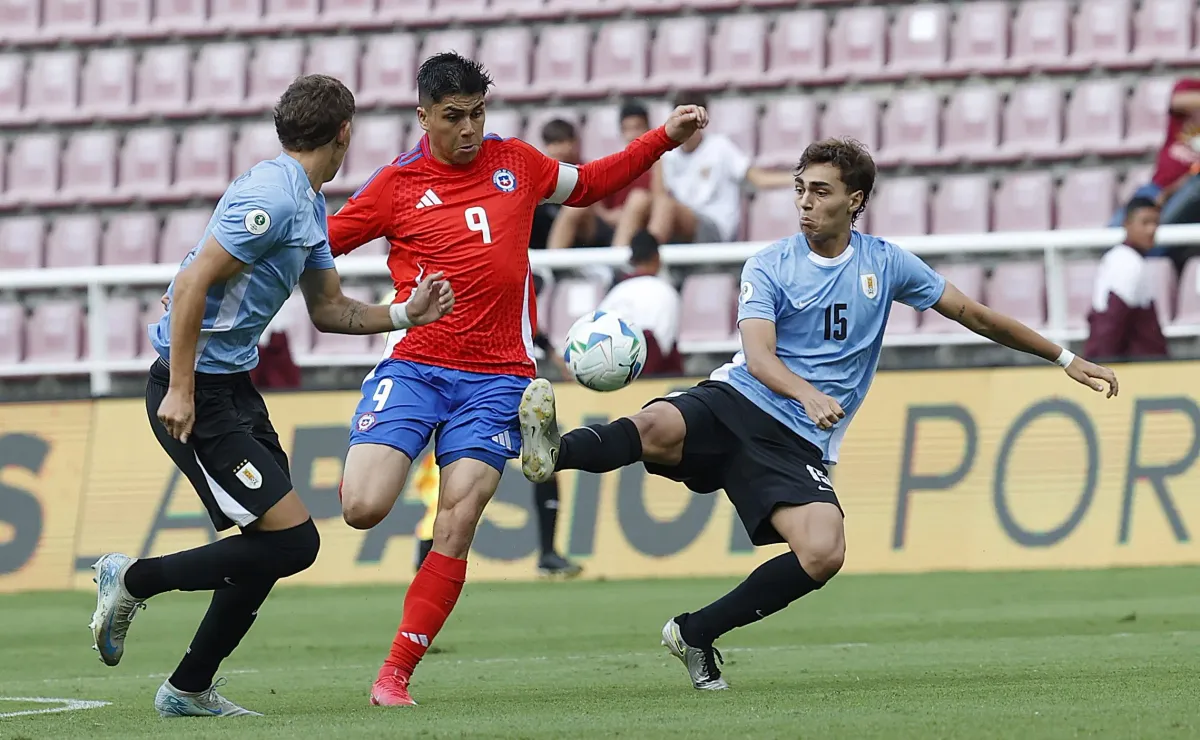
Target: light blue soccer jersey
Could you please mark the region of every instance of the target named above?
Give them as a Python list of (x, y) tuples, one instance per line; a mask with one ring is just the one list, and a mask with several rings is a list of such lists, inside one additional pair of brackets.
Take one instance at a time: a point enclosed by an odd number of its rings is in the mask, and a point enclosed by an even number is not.
[[(196, 372), (226, 374), (250, 370), (258, 364), (258, 342), (264, 330), (292, 293), (305, 269), (334, 269), (334, 263), (329, 244), (325, 195), (315, 192), (301, 163), (285, 153), (272, 160), (260, 162), (233, 182), (221, 198), (200, 241), (182, 261), (180, 270), (190, 264), (210, 235), (246, 268), (226, 283), (213, 286), (208, 293), (197, 350)], [(171, 310), (148, 328), (150, 339), (158, 354), (169, 361)], [(174, 280), (167, 292), (173, 297)]]
[(743, 269), (737, 321), (756, 317), (776, 323), (776, 354), (791, 371), (837, 402), (847, 415), (830, 430), (820, 430), (807, 416), (801, 404), (773, 392), (748, 372), (742, 351), (730, 363), (716, 370), (710, 378), (727, 382), (769, 414), (821, 449), (826, 462), (836, 463), (842, 438), (867, 392), (875, 374), (892, 301), (898, 301), (922, 311), (934, 305), (944, 292), (945, 280), (915, 255), (879, 238), (852, 231), (849, 247), (835, 259), (822, 258), (811, 251), (801, 233), (775, 243), (749, 258)]

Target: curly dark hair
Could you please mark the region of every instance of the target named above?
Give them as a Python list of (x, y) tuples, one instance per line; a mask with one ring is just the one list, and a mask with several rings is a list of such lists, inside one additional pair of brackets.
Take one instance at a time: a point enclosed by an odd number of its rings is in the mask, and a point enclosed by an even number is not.
[(857, 220), (865, 209), (872, 193), (877, 172), (875, 163), (864, 145), (857, 140), (846, 138), (829, 138), (809, 144), (801, 156), (794, 171), (798, 185), (800, 176), (812, 164), (826, 164), (837, 168), (848, 193), (859, 191), (863, 192), (863, 201), (852, 217), (852, 223)]
[(274, 108), (273, 115), (277, 135), (284, 150), (300, 152), (314, 150), (335, 139), (344, 123), (353, 119), (356, 109), (354, 96), (341, 81), (329, 76), (314, 74), (297, 78), (282, 95)]

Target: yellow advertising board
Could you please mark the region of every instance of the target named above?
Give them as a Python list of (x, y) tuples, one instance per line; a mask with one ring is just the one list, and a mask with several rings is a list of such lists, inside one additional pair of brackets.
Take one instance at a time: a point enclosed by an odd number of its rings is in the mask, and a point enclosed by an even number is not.
[[(1200, 362), (1119, 366), (1122, 394), (1112, 400), (1074, 384), (1053, 368), (881, 372), (848, 434), (832, 478), (847, 515), (847, 572), (910, 572), (1200, 563), (1192, 532), (1200, 522), (1200, 405), (1197, 396)], [(150, 556), (204, 544), (216, 537), (193, 492), (152, 438), (142, 399), (0, 406), (0, 590), (90, 588), (90, 561), (107, 550)], [(636, 466), (607, 475), (560, 473), (559, 549), (586, 563), (585, 577), (617, 578), (744, 574), (780, 548), (753, 549), (723, 494), (695, 495)], [(271, 416), (292, 461), (293, 483), (320, 526), (323, 549), (316, 565), (290, 582), (317, 584), (406, 582), (411, 579), (415, 528), (425, 508), (406, 492), (389, 518), (369, 533), (353, 530), (341, 521), (337, 492), (356, 392), (270, 394)], [(533, 577), (537, 536), (531, 488), (513, 464), (484, 517), (471, 556), (471, 580), (527, 579)], [(560, 419), (565, 428), (633, 413), (647, 400), (691, 382), (642, 381), (612, 394), (598, 394), (570, 384), (558, 388)]]

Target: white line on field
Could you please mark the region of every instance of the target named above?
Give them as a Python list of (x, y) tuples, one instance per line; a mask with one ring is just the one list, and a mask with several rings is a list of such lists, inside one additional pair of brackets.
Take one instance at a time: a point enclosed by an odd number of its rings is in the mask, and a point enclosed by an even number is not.
[(32, 697), (0, 697), (0, 702), (11, 702), (49, 704), (60, 704), (61, 706), (39, 709), (0, 713), (0, 718), (6, 718), (29, 715), (47, 714), (79, 710), (98, 708), (112, 704), (106, 701), (80, 700), (64, 698)]

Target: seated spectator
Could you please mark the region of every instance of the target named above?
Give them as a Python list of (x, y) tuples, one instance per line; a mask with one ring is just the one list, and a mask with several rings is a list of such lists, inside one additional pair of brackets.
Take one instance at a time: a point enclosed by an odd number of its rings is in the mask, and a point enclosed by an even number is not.
[[(642, 204), (632, 200), (626, 203), (614, 244), (623, 245), (626, 238), (643, 229), (648, 229), (660, 243), (715, 243), (735, 241), (740, 230), (743, 204), (742, 187), (746, 182), (760, 189), (792, 187), (795, 181), (790, 173), (767, 170), (752, 166), (748, 155), (740, 150), (733, 141), (723, 134), (700, 130), (681, 146), (663, 155), (653, 181), (650, 198)], [(674, 105), (708, 105), (705, 96), (697, 93), (681, 93), (675, 97)]]
[(647, 359), (641, 375), (645, 377), (657, 375), (682, 373), (682, 358), (677, 349), (681, 297), (672, 284), (661, 275), (661, 261), (658, 241), (646, 230), (635, 235), (632, 241), (630, 262), (632, 272), (612, 288), (598, 306), (598, 310), (614, 312), (643, 331), (647, 345)]
[(1093, 308), (1089, 315), (1090, 333), (1084, 348), (1084, 356), (1097, 359), (1158, 358), (1167, 357), (1168, 349), (1158, 319), (1152, 286), (1145, 269), (1145, 256), (1153, 248), (1160, 210), (1152, 199), (1136, 196), (1128, 203), (1124, 225), (1126, 235), (1124, 243), (1109, 250), (1103, 257), (1097, 274), (1093, 296)]
[[(634, 232), (622, 233), (622, 213), (627, 204), (641, 212), (648, 212), (651, 200), (652, 178), (661, 165), (657, 161), (653, 167), (624, 189), (606, 199), (597, 214), (616, 230), (612, 243), (627, 247)], [(619, 114), (621, 136), (627, 145), (650, 130), (649, 113), (645, 106), (637, 102), (629, 101), (624, 103)]]
[[(535, 214), (535, 223), (541, 213), (542, 229), (548, 220), (551, 225), (546, 233), (545, 244), (547, 248), (563, 248), (576, 246), (599, 247), (612, 245), (613, 227), (604, 219), (609, 213), (602, 203), (580, 208), (548, 204), (540, 204)], [(576, 127), (568, 121), (554, 118), (543, 127), (542, 136), (545, 151), (551, 157), (561, 162), (578, 165), (582, 163), (580, 144)]]

